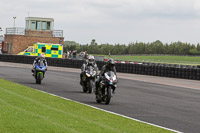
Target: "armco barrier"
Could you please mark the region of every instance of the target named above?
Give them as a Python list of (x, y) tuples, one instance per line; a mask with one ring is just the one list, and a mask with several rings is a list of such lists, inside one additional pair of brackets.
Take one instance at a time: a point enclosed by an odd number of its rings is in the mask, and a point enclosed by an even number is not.
[[(182, 65), (162, 64), (153, 63), (133, 64), (128, 64), (116, 63), (116, 68), (117, 72), (120, 72), (138, 74), (151, 75), (155, 76), (170, 77), (179, 78), (196, 80), (200, 80), (200, 66), (191, 66), (187, 65), (187, 66)], [(46, 58), (49, 66), (66, 67), (77, 68), (81, 68), (82, 64), (83, 64), (84, 60), (63, 59), (53, 58)], [(0, 55), (0, 61), (7, 62), (19, 63), (32, 64), (34, 60), (37, 57), (33, 56), (13, 55)], [(106, 62), (100, 61), (96, 61), (98, 68), (101, 69), (105, 63)]]

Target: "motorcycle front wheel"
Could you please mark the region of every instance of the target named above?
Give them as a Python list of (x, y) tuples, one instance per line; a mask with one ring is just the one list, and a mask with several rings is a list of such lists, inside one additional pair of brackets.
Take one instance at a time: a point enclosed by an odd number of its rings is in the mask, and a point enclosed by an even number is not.
[(93, 83), (92, 79), (91, 81), (90, 79), (88, 89), (89, 89), (89, 93), (92, 93)]
[(107, 92), (105, 99), (105, 103), (107, 106), (110, 102), (111, 98), (111, 89), (112, 89), (110, 85), (107, 89), (106, 94)]
[(41, 72), (38, 77), (38, 84), (41, 84), (42, 76)]
[(84, 94), (86, 91), (87, 93), (87, 88), (84, 81), (82, 81), (82, 86)]

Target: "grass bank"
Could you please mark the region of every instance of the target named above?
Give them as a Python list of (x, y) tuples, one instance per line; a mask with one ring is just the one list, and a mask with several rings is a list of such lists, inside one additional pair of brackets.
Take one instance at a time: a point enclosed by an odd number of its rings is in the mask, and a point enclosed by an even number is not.
[(0, 132), (6, 132), (19, 133), (23, 132), (34, 133), (55, 132), (64, 133), (68, 132), (73, 133), (87, 132), (96, 133), (100, 132), (107, 133), (105, 132), (112, 133), (132, 132), (139, 133), (164, 133), (171, 132), (164, 129), (155, 127), (147, 124), (142, 123), (119, 116), (95, 109), (72, 101), (70, 101), (41, 92), (34, 89), (17, 84), (11, 82), (6, 80), (0, 79)]

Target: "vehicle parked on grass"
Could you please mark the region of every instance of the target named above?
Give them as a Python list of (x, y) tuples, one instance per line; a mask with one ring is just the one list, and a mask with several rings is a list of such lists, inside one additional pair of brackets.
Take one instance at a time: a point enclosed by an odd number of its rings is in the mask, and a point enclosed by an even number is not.
[(106, 105), (107, 103), (107, 106), (110, 102), (112, 95), (112, 91), (113, 93), (117, 86), (117, 78), (114, 72), (113, 71), (109, 71), (104, 74), (104, 79), (102, 79), (102, 80), (97, 87), (96, 91), (98, 91), (94, 94), (96, 94), (96, 99), (97, 103), (105, 102)]

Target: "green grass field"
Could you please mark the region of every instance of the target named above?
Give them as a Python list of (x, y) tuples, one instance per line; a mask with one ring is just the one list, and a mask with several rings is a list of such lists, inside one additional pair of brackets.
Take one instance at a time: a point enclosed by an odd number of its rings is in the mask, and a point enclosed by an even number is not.
[(142, 123), (102, 111), (74, 102), (57, 97), (38, 91), (34, 89), (17, 84), (11, 82), (6, 80), (0, 79), (0, 132), (5, 133), (40, 133), (64, 133), (68, 132), (73, 133), (73, 132), (77, 133), (86, 132), (96, 133), (101, 132), (106, 133), (120, 133), (125, 132), (130, 133), (164, 133), (171, 132), (164, 129), (155, 127), (147, 124)]
[[(158, 63), (160, 63), (175, 64), (192, 65), (200, 65), (200, 57), (190, 56), (110, 56), (111, 57), (109, 58), (113, 58), (117, 60), (128, 61), (147, 62)], [(105, 57), (109, 57), (109, 56), (105, 55)], [(102, 54), (101, 56), (103, 56)]]

